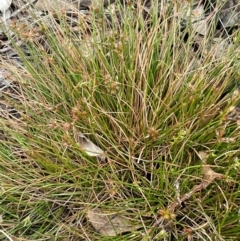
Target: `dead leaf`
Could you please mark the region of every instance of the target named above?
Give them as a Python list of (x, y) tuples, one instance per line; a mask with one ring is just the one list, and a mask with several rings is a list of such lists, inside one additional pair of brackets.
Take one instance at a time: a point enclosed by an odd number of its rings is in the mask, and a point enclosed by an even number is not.
[(182, 19), (187, 22), (190, 20), (191, 24), (191, 27), (193, 31), (204, 36), (207, 34), (208, 25), (208, 21), (206, 20), (204, 6), (203, 4), (196, 4), (192, 5), (192, 3), (187, 2), (183, 2), (180, 9), (180, 14), (182, 15)]
[(97, 208), (93, 210), (89, 210), (87, 213), (87, 217), (90, 222), (97, 231), (101, 234), (107, 236), (115, 236), (118, 234), (135, 230), (141, 227), (140, 225), (135, 225), (130, 222), (127, 218), (119, 214), (115, 213), (116, 214), (111, 213), (107, 213), (103, 212), (100, 208)]
[(210, 166), (205, 164), (203, 165), (202, 165), (203, 181), (204, 187), (206, 187), (210, 184), (216, 179), (223, 179), (224, 175), (216, 172), (212, 170)]
[(90, 156), (95, 157), (100, 157), (101, 159), (105, 159), (106, 157), (105, 152), (91, 141), (83, 134), (80, 132), (76, 133), (75, 134), (75, 138), (77, 142), (83, 150), (84, 151)]
[(198, 33), (204, 36), (205, 35), (207, 34), (208, 24), (205, 18), (205, 12), (204, 7), (201, 3), (201, 5), (198, 5), (188, 12), (189, 17), (191, 14), (192, 29), (193, 27), (194, 32)]
[(205, 163), (209, 155), (207, 152), (203, 151), (199, 151), (198, 155), (203, 163)]

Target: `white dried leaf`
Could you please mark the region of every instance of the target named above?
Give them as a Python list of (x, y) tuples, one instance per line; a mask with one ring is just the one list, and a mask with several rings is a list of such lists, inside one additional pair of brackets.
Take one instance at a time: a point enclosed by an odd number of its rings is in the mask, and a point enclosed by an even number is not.
[[(2, 15), (0, 18), (0, 24), (2, 21), (5, 25), (9, 25), (8, 21), (7, 21), (11, 16), (11, 11), (9, 9), (12, 2), (12, 0), (0, 0), (0, 11)], [(2, 29), (0, 29), (0, 33), (3, 33), (4, 32), (4, 28)]]
[(204, 6), (201, 4), (193, 8), (194, 9), (189, 8), (187, 13), (187, 17), (190, 17), (192, 24), (191, 26), (194, 32), (198, 33), (204, 36), (207, 34), (208, 24), (205, 18), (205, 13)]
[(204, 36), (207, 35), (208, 25), (207, 21), (205, 20), (199, 20), (201, 21), (197, 21), (197, 22), (192, 24), (193, 31)]
[(104, 151), (87, 138), (85, 135), (80, 132), (75, 135), (77, 141), (81, 148), (90, 156), (104, 158), (106, 157)]
[(107, 236), (115, 236), (120, 233), (132, 231), (137, 229), (141, 226), (139, 225), (135, 225), (130, 222), (127, 218), (119, 214), (107, 213), (103, 212), (100, 208), (97, 208), (93, 210), (89, 210), (87, 213), (87, 217), (90, 222), (95, 229), (101, 234)]

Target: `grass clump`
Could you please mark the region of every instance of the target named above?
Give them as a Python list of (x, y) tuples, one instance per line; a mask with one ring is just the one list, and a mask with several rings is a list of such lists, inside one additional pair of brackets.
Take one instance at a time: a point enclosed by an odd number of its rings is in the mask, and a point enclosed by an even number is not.
[[(11, 102), (23, 116), (19, 119), (1, 118), (1, 127), (4, 134), (0, 150), (1, 204), (1, 240), (8, 240), (8, 236), (15, 240), (225, 240), (235, 240), (240, 237), (239, 216), (239, 122), (238, 115), (239, 94), (238, 90), (239, 66), (238, 43), (218, 59), (212, 49), (204, 57), (202, 49), (194, 51), (192, 47), (195, 34), (190, 27), (182, 30), (180, 20), (167, 10), (163, 19), (157, 18), (157, 12), (153, 11), (150, 20), (143, 19), (141, 12), (128, 7), (122, 14), (125, 23), (111, 22), (111, 29), (100, 9), (85, 17), (76, 12), (79, 24), (70, 23), (64, 15), (48, 15), (49, 25), (44, 19), (23, 27), (26, 36), (18, 32), (18, 37), (25, 40), (25, 49), (15, 46), (24, 66), (11, 67), (13, 78), (18, 83), (20, 91), (18, 100), (10, 100), (11, 93), (5, 93), (6, 100)], [(102, 150), (101, 155), (94, 149), (91, 153), (81, 144), (83, 140), (85, 144), (93, 143)], [(112, 221), (117, 217), (117, 225)], [(102, 223), (99, 228), (96, 223)]]

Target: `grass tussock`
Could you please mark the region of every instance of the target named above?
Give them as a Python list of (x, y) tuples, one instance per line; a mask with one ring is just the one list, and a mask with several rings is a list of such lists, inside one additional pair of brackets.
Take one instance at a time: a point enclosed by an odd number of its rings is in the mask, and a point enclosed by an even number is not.
[[(240, 163), (239, 158), (239, 119), (236, 107), (239, 103), (238, 81), (240, 76), (239, 63), (239, 40), (222, 57), (217, 57), (213, 49), (203, 56), (201, 47), (195, 52), (192, 47), (195, 34), (190, 27), (183, 30), (179, 19), (166, 11), (163, 19), (157, 18), (157, 13), (153, 11), (148, 25), (141, 14), (129, 7), (120, 17), (125, 20), (123, 25), (113, 21), (111, 29), (100, 9), (85, 17), (77, 13), (78, 25), (62, 15), (48, 15), (51, 25), (40, 19), (31, 25), (21, 25), (20, 29), (12, 28), (25, 43), (24, 51), (13, 43), (23, 62), (23, 67), (6, 66), (12, 71), (12, 77), (19, 87), (18, 98), (11, 98), (12, 93), (5, 93), (4, 98), (20, 112), (22, 117), (18, 119), (3, 117), (0, 121), (3, 134), (0, 144), (0, 175), (1, 183), (0, 214), (2, 218), (0, 240), (178, 240), (236, 240), (240, 238), (239, 215), (239, 180)], [(130, 228), (111, 237), (104, 235), (95, 228), (89, 216), (89, 210), (100, 210), (109, 214), (121, 215), (128, 221)], [(103, 157), (90, 156), (79, 143), (80, 132), (105, 152)], [(205, 37), (206, 44), (211, 41), (210, 37)]]

